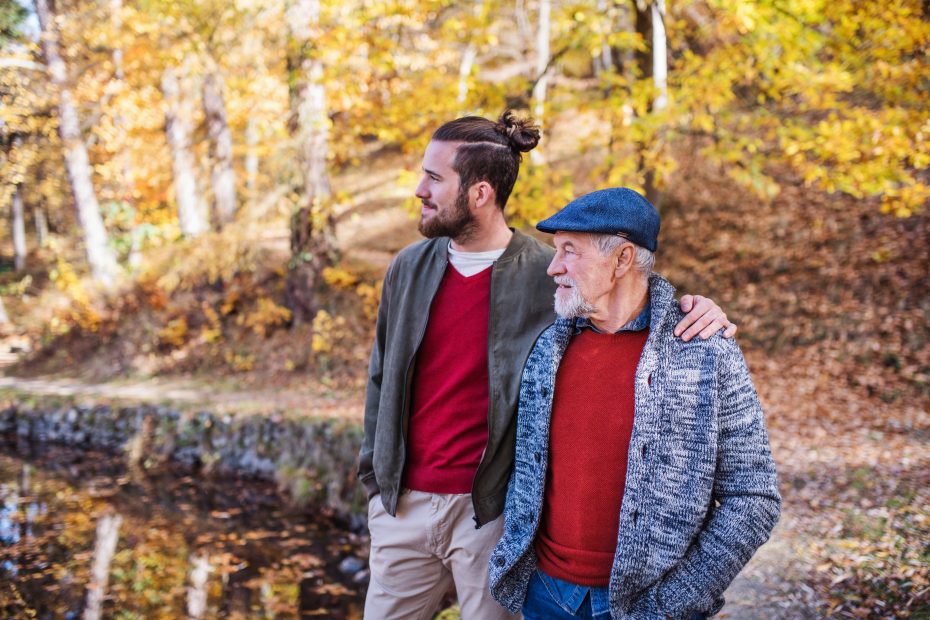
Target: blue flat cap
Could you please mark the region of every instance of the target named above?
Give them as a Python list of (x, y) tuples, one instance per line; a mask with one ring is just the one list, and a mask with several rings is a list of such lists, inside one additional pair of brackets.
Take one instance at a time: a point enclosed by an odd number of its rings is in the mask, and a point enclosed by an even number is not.
[(553, 233), (560, 231), (611, 234), (621, 234), (632, 242), (653, 252), (657, 251), (660, 218), (656, 209), (647, 199), (635, 191), (628, 188), (610, 188), (589, 193), (574, 200), (552, 216), (537, 223), (536, 228), (542, 232)]

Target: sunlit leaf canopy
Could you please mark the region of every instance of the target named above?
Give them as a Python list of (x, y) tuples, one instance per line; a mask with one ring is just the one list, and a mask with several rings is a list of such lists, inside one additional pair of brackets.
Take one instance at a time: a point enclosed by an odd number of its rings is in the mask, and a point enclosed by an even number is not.
[[(559, 148), (591, 158), (585, 186), (622, 185), (643, 188), (649, 170), (660, 190), (669, 181), (682, 150), (720, 164), (724, 172), (752, 189), (761, 200), (773, 197), (784, 183), (797, 183), (874, 202), (875, 208), (903, 217), (923, 208), (929, 197), (930, 138), (928, 49), (930, 18), (920, 0), (887, 3), (844, 0), (685, 0), (668, 2), (664, 19), (668, 43), (668, 106), (655, 110), (656, 86), (640, 58), (649, 56), (652, 42), (637, 30), (636, 17), (649, 3), (630, 0), (556, 1), (552, 3), (550, 83), (541, 120), (546, 136), (572, 136), (574, 143)], [(63, 51), (106, 225), (124, 259), (131, 245), (158, 243), (178, 236), (170, 149), (166, 141), (162, 76), (167, 66), (178, 68), (181, 88), (190, 100), (191, 147), (204, 194), (209, 195), (209, 152), (199, 96), (205, 74), (216, 71), (223, 77), (241, 212), (284, 213), (299, 200), (299, 167), (289, 91), (295, 73), (288, 68), (288, 21), (297, 2), (250, 0), (236, 2), (147, 0), (119, 4), (63, 0), (56, 4)], [(366, 160), (375, 146), (400, 149), (414, 159), (437, 124), (466, 112), (494, 117), (507, 106), (529, 112), (536, 72), (538, 0), (459, 2), (443, 0), (323, 1), (302, 53), (322, 62), (330, 140), (328, 162), (331, 173)], [(43, 69), (40, 45), (22, 32), (23, 11), (4, 9), (0, 86), (4, 173), (0, 200), (7, 207), (18, 183), (27, 205), (43, 205), (54, 229), (65, 233), (76, 228), (57, 132), (56, 92)], [(573, 196), (577, 183), (554, 161), (527, 164), (509, 209), (516, 223), (536, 221)]]

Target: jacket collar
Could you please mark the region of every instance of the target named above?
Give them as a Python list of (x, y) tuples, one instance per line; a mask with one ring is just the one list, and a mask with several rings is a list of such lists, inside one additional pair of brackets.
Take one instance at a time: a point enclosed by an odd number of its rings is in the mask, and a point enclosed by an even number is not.
[(513, 234), (504, 252), (498, 260), (498, 262), (511, 260), (518, 255), (531, 243), (532, 239), (527, 235), (515, 229), (511, 228)]
[(675, 289), (668, 280), (656, 273), (652, 273), (649, 277), (650, 303), (649, 301), (651, 315), (650, 322), (650, 331), (657, 332), (667, 317), (670, 306), (674, 299)]
[[(510, 228), (513, 234), (503, 254), (498, 258), (496, 262), (511, 260), (518, 255), (532, 242), (532, 238), (516, 229)], [(434, 244), (435, 250), (435, 257), (443, 262), (448, 260), (448, 248), (452, 238), (446, 237), (439, 237), (429, 240)]]

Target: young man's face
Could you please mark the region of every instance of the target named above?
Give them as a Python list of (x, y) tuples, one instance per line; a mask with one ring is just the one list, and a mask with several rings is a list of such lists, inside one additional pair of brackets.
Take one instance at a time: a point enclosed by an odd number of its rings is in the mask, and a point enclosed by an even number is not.
[(446, 236), (459, 240), (468, 237), (477, 226), (476, 218), (470, 209), (467, 188), (461, 188), (460, 178), (453, 168), (457, 147), (461, 144), (456, 142), (431, 141), (426, 148), (422, 164), (423, 174), (414, 194), (421, 200), (421, 216), (418, 226), (419, 231), (426, 237), (431, 238)]
[(546, 272), (560, 285), (555, 294), (555, 312), (564, 318), (569, 318), (577, 316), (588, 317), (606, 309), (606, 298), (613, 289), (615, 281), (614, 267), (615, 261), (614, 256), (603, 256), (593, 242), (591, 235), (586, 233), (556, 232), (553, 240), (557, 251)]

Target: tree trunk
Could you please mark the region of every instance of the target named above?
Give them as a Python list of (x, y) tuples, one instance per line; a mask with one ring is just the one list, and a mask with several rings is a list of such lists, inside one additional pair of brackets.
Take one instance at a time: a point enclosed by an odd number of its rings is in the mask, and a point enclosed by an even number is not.
[(88, 586), (87, 600), (83, 616), (83, 620), (100, 620), (102, 613), (102, 606), (107, 592), (110, 569), (117, 545), (119, 529), (123, 519), (119, 514), (102, 516), (97, 524), (96, 538), (90, 582)]
[(524, 0), (515, 0), (514, 14), (518, 32), (519, 32), (521, 40), (528, 40), (531, 36), (531, 29)]
[(315, 291), (324, 268), (332, 263), (333, 244), (332, 239), (334, 225), (329, 203), (331, 191), (327, 168), (329, 122), (323, 78), (324, 67), (313, 44), (320, 27), (320, 0), (295, 0), (288, 8), (287, 20), (289, 25), (288, 68), (290, 73), (292, 118), (291, 129), (298, 147), (298, 159), (303, 192), (297, 208), (291, 219), (291, 256), (287, 281), (288, 302), (296, 324), (310, 321), (316, 312)]
[[(654, 47), (655, 43), (653, 18), (656, 13), (653, 2), (646, 4), (640, 0), (635, 0), (633, 4), (635, 13), (635, 28), (644, 43), (644, 49), (637, 50), (634, 56), (640, 79), (655, 79), (654, 72), (655, 65), (654, 58)], [(646, 165), (644, 154), (649, 145), (640, 143), (636, 146), (639, 152), (639, 166), (644, 185), (644, 192), (648, 200), (657, 206), (660, 196), (655, 181), (655, 172)], [(664, 41), (664, 28), (662, 37)], [(650, 105), (650, 111), (654, 107)]]
[[(126, 121), (122, 114), (117, 112), (112, 121), (117, 134), (114, 138), (114, 145), (116, 149), (117, 170), (119, 177), (116, 181), (115, 195), (119, 200), (127, 203), (131, 202), (133, 195), (132, 187), (133, 181), (133, 175), (130, 156), (126, 146)], [(124, 52), (118, 44), (112, 51), (112, 60), (114, 68), (113, 78), (108, 85), (109, 90), (114, 96), (118, 96), (125, 89)], [(121, 33), (123, 26), (122, 14), (123, 6), (123, 0), (109, 0), (112, 33)]]
[(33, 216), (35, 224), (36, 234), (36, 242), (39, 248), (45, 248), (48, 243), (48, 223), (45, 211), (41, 206), (35, 206), (33, 212)]
[[(601, 46), (600, 52), (594, 56), (593, 61), (595, 75), (600, 76), (602, 72), (609, 71), (613, 66), (613, 57), (612, 50), (606, 39)], [(602, 15), (606, 14), (608, 10), (608, 5), (607, 0), (597, 0), (597, 12)]]
[(3, 302), (2, 297), (0, 297), (0, 327), (9, 325), (10, 321)]
[(204, 616), (207, 608), (207, 583), (209, 575), (212, 571), (208, 556), (203, 555), (192, 555), (191, 562), (193, 566), (190, 575), (190, 583), (187, 593), (187, 602), (188, 620), (198, 620)]
[(233, 164), (232, 139), (229, 127), (223, 91), (223, 78), (216, 72), (210, 72), (205, 79), (203, 89), (203, 104), (209, 138), (212, 163), (212, 178), (214, 198), (214, 213), (219, 228), (234, 221), (237, 209), (237, 197)]
[[(537, 46), (536, 81), (532, 93), (534, 114), (537, 121), (543, 126), (543, 122), (549, 77), (551, 22), (551, 0), (540, 0), (539, 11), (539, 20), (537, 34)], [(545, 159), (541, 147), (530, 152), (531, 161), (537, 164), (544, 163)]]
[(195, 159), (191, 150), (190, 138), (192, 130), (191, 112), (187, 103), (189, 99), (182, 94), (176, 70), (172, 67), (166, 67), (162, 77), (162, 89), (165, 102), (165, 130), (172, 159), (173, 177), (179, 224), (182, 234), (188, 237), (195, 237), (209, 230), (206, 208), (197, 187)]
[(658, 111), (666, 108), (668, 101), (667, 76), (667, 44), (665, 24), (665, 0), (654, 0), (651, 7), (653, 31), (652, 52), (653, 80), (658, 93), (653, 103), (653, 109)]
[[(459, 77), (457, 101), (461, 110), (464, 114), (467, 99), (470, 88), (469, 81), (477, 55), (477, 46), (474, 41), (474, 38), (471, 38), (463, 51), (459, 69)], [(473, 7), (474, 15), (480, 19), (483, 19), (484, 0), (478, 0)]]
[(244, 166), (246, 173), (246, 187), (248, 195), (248, 200), (252, 203), (256, 200), (257, 182), (259, 166), (258, 148), (259, 136), (257, 122), (251, 114), (248, 119), (245, 133), (246, 145), (246, 153)]
[(463, 112), (469, 90), (469, 80), (476, 57), (477, 53), (476, 47), (473, 43), (469, 43), (464, 50), (461, 61), (459, 71), (459, 78), (457, 102)]
[(27, 251), (26, 247), (25, 226), (25, 220), (21, 185), (17, 183), (12, 198), (12, 231), (14, 250), (14, 268), (17, 272), (25, 269)]
[[(25, 268), (27, 254), (25, 228), (25, 219), (22, 190), (21, 176), (15, 175), (12, 199), (12, 235), (14, 250), (14, 270), (18, 272)], [(13, 149), (20, 152), (22, 148), (22, 137), (18, 135), (13, 138)]]
[(115, 254), (109, 245), (95, 190), (93, 186), (91, 168), (85, 144), (82, 138), (79, 119), (68, 84), (66, 67), (60, 53), (59, 36), (48, 0), (36, 0), (35, 4), (41, 32), (42, 46), (52, 83), (59, 90), (59, 132), (64, 153), (65, 165), (73, 193), (80, 223), (83, 233), (85, 249), (93, 277), (107, 289), (113, 286), (119, 270)]
[(636, 32), (642, 40), (643, 45), (635, 50), (633, 59), (638, 70), (637, 78), (648, 79), (652, 77), (652, 9), (651, 4), (647, 3), (643, 0), (633, 0), (632, 4), (634, 12), (634, 25)]

